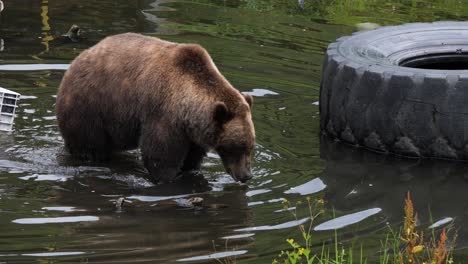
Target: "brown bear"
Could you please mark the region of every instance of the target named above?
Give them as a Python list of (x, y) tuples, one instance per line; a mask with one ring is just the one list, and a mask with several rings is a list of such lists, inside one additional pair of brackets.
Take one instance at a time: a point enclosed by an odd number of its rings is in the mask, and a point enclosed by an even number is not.
[(219, 154), (226, 170), (235, 180), (244, 182), (252, 177), (250, 166), (255, 139), (254, 127), (251, 116), (252, 96), (239, 93), (220, 73), (205, 49), (195, 44), (178, 44), (133, 33), (126, 33), (108, 37), (89, 49), (82, 52), (71, 64), (64, 76), (57, 94), (56, 108), (58, 124), (67, 150), (74, 156), (89, 159), (109, 159), (110, 153), (140, 148), (144, 165), (155, 180), (167, 182), (172, 181), (183, 171), (199, 169), (202, 160), (208, 150), (213, 149)]

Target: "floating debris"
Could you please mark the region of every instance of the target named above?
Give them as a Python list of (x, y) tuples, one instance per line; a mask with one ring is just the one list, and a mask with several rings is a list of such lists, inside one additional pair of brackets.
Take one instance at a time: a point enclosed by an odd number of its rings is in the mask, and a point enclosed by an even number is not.
[(73, 24), (70, 28), (67, 32), (68, 33), (63, 34), (62, 37), (66, 38), (71, 41), (74, 42), (78, 42), (82, 37), (82, 32), (81, 28), (77, 25)]
[(20, 94), (1, 87), (0, 88), (0, 130), (5, 131), (11, 131), (13, 126), (17, 104), (20, 98)]

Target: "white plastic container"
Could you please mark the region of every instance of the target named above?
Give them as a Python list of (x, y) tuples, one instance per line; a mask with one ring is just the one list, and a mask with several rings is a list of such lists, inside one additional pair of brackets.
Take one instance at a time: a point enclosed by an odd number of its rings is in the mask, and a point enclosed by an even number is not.
[(20, 98), (20, 94), (0, 87), (0, 131), (11, 131), (13, 126), (17, 104)]

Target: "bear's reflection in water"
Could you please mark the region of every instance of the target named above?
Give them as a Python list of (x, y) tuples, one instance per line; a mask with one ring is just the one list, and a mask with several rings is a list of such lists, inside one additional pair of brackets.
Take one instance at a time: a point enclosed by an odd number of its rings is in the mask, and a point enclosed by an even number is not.
[[(214, 252), (213, 243), (217, 244), (216, 251), (222, 251), (227, 250), (221, 237), (231, 234), (233, 229), (248, 226), (251, 220), (250, 211), (247, 207), (245, 192), (240, 190), (219, 193), (214, 195), (208, 193), (195, 195), (203, 198), (206, 207), (202, 209), (190, 209), (167, 206), (165, 202), (157, 199), (171, 198), (171, 196), (163, 197), (159, 195), (165, 189), (184, 188), (180, 185), (161, 185), (142, 192), (145, 198), (154, 198), (155, 201), (142, 202), (134, 199), (130, 199), (131, 203), (125, 203), (123, 211), (118, 212), (112, 202), (116, 197), (104, 198), (100, 195), (92, 196), (88, 194), (77, 197), (74, 193), (64, 192), (60, 198), (60, 202), (68, 205), (75, 204), (80, 208), (87, 210), (91, 214), (100, 217), (100, 221), (87, 223), (69, 231), (75, 236), (87, 241), (76, 241), (79, 248), (68, 247), (66, 251), (86, 251), (88, 261), (94, 261), (117, 259), (131, 259), (145, 254), (145, 260), (162, 261), (160, 262), (182, 258), (209, 254)], [(253, 238), (248, 238), (229, 243), (229, 247), (241, 247), (247, 243), (251, 243)]]
[[(400, 223), (403, 219), (404, 200), (408, 191), (410, 191), (421, 226), (428, 227), (433, 223), (448, 217), (453, 218), (455, 226), (461, 227), (468, 221), (467, 210), (468, 204), (463, 202), (468, 200), (468, 174), (467, 170), (468, 164), (462, 162), (438, 160), (421, 160), (380, 154), (331, 140), (325, 136), (321, 138), (321, 158), (326, 162), (321, 178), (328, 187), (327, 192), (328, 203), (333, 205), (337, 210), (348, 212), (360, 209), (381, 208), (384, 219), (383, 225), (387, 220), (392, 224)], [(459, 229), (457, 246), (467, 245), (468, 229)]]
[[(153, 184), (135, 153), (116, 155), (105, 167), (97, 163), (85, 164), (91, 168), (110, 168), (108, 172), (78, 174), (63, 182), (57, 182), (55, 196), (50, 199), (51, 204), (77, 208), (75, 212), (70, 212), (65, 215), (89, 215), (99, 217), (99, 221), (91, 222), (84, 222), (66, 229), (67, 237), (73, 237), (74, 242), (62, 247), (60, 251), (75, 252), (86, 252), (86, 259), (90, 261), (135, 259), (144, 255), (145, 261), (155, 261), (159, 263), (177, 259), (210, 254), (214, 252), (213, 243), (217, 244), (216, 251), (226, 251), (223, 236), (233, 235), (233, 230), (252, 225), (251, 209), (247, 205), (246, 186), (237, 184), (225, 185), (224, 191), (210, 192), (210, 184), (202, 174), (194, 175), (170, 184)], [(200, 208), (183, 208), (169, 201), (181, 198), (200, 197), (204, 199), (204, 206)], [(65, 154), (59, 154), (59, 164), (61, 168), (70, 167), (76, 162)], [(254, 238), (244, 238), (229, 242), (229, 248), (242, 247), (252, 242)], [(115, 201), (124, 196), (126, 201), (121, 210), (116, 209)], [(68, 260), (78, 260), (81, 256), (69, 256)]]

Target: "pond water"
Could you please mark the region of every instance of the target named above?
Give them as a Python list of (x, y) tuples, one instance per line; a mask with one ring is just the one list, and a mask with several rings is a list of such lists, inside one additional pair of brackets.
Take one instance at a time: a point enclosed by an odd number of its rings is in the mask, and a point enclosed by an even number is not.
[[(317, 249), (332, 240), (336, 228), (341, 241), (362, 244), (367, 255), (376, 258), (387, 226), (398, 226), (403, 218), (403, 203), (406, 192), (411, 191), (421, 226), (439, 228), (453, 225), (458, 229), (457, 264), (468, 258), (468, 191), (467, 164), (441, 161), (418, 161), (378, 155), (321, 138), (319, 131), (318, 94), (324, 51), (329, 43), (356, 30), (356, 23), (372, 22), (387, 25), (416, 21), (468, 20), (468, 6), (461, 1), (384, 1), (380, 0), (306, 1), (305, 10), (298, 9), (296, 1), (220, 0), (179, 1), (175, 0), (72, 0), (64, 1), (15, 0), (5, 2), (5, 9), (0, 15), (0, 86), (22, 94), (13, 133), (0, 133), (0, 263), (215, 263), (214, 259), (235, 260), (239, 263), (269, 263), (283, 249), (289, 248), (284, 239), (299, 236), (297, 225), (307, 222), (307, 210), (299, 208), (297, 220), (282, 207), (282, 200), (304, 201), (307, 196), (326, 200), (325, 213), (315, 222), (313, 234)], [(257, 135), (253, 166), (254, 178), (246, 185), (238, 185), (225, 173), (218, 156), (212, 153), (205, 159), (201, 176), (172, 185), (154, 185), (149, 181), (136, 150), (118, 156), (109, 164), (86, 164), (71, 160), (63, 150), (63, 142), (58, 131), (54, 111), (55, 95), (64, 71), (72, 59), (105, 36), (128, 31), (137, 32), (173, 41), (199, 43), (208, 50), (223, 74), (241, 91), (252, 94), (255, 100), (253, 114)], [(58, 38), (73, 24), (78, 24), (85, 32), (85, 39), (75, 43)], [(194, 196), (204, 198), (206, 208), (180, 208), (171, 201)], [(122, 208), (116, 208), (115, 201), (123, 196), (127, 201)]]

